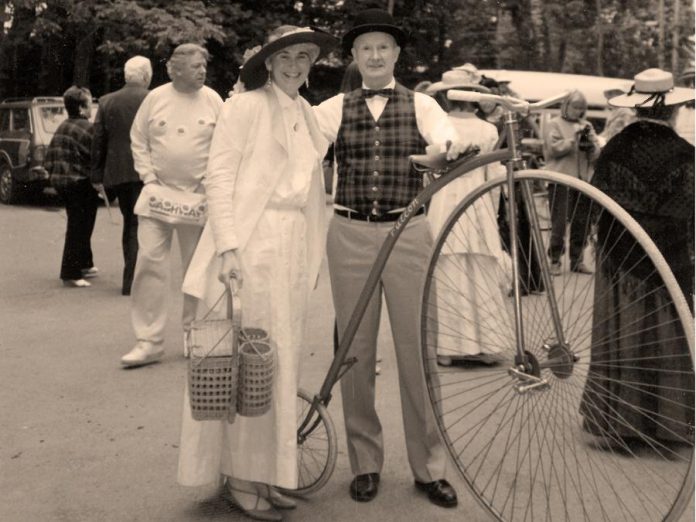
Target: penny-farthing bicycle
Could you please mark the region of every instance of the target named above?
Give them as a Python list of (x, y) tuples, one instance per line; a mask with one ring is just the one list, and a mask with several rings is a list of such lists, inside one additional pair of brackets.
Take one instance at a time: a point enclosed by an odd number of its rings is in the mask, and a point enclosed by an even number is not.
[[(421, 325), (423, 369), (438, 427), (454, 464), (481, 504), (498, 520), (677, 520), (689, 503), (693, 493), (694, 346), (693, 317), (683, 293), (661, 253), (638, 223), (611, 198), (584, 182), (556, 172), (526, 169), (518, 147), (515, 116), (556, 104), (563, 96), (533, 104), (512, 98), (450, 90), (451, 98), (469, 101), (491, 100), (504, 105), (508, 148), (446, 164), (442, 157), (413, 159), (439, 175), (408, 205), (380, 250), (320, 391), (313, 397), (302, 391), (298, 394), (298, 494), (312, 493), (324, 485), (334, 469), (337, 454), (335, 430), (326, 409), (333, 387), (354, 361), (346, 355), (394, 243), (416, 210), (450, 182), (480, 166), (503, 161), (508, 175), (487, 181), (467, 196), (452, 212), (435, 241), (423, 287)], [(583, 255), (593, 274), (570, 267), (552, 277), (547, 257), (549, 235), (542, 216), (557, 196), (566, 198), (568, 231), (589, 245)], [(457, 360), (456, 354), (473, 347), (491, 354), (498, 364), (484, 367), (465, 362), (446, 366), (437, 363), (439, 356)], [(506, 194), (507, 231), (491, 233), (490, 222), (497, 222), (499, 193)], [(522, 208), (530, 228), (524, 235), (518, 229), (518, 210)], [(520, 268), (537, 265), (534, 285), (530, 285), (530, 275)], [(556, 187), (540, 196), (538, 187)]]

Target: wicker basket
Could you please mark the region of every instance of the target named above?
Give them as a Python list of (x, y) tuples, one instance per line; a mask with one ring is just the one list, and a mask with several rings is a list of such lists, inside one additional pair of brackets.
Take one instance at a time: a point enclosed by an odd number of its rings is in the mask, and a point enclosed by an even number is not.
[(241, 415), (249, 417), (261, 416), (271, 409), (272, 393), (275, 369), (275, 347), (265, 331), (257, 328), (243, 328), (240, 334), (239, 363), (239, 373), (237, 397), (237, 412)]
[(192, 322), (191, 332), (191, 348), (188, 371), (189, 396), (192, 418), (197, 421), (208, 420), (226, 420), (233, 423), (236, 412), (236, 394), (238, 383), (238, 365), (237, 340), (241, 318), (241, 310), (237, 299), (233, 299), (231, 289), (229, 289), (228, 319), (204, 319)]

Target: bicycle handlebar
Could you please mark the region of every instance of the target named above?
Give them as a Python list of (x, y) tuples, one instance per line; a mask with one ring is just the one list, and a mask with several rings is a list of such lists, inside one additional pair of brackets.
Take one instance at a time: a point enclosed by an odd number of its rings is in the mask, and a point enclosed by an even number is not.
[(509, 110), (515, 112), (525, 115), (532, 111), (536, 111), (553, 105), (562, 101), (568, 96), (569, 92), (564, 92), (549, 98), (532, 103), (512, 97), (468, 91), (456, 90), (452, 89), (447, 92), (448, 99), (457, 101), (478, 102), (485, 102), (487, 101), (500, 104)]

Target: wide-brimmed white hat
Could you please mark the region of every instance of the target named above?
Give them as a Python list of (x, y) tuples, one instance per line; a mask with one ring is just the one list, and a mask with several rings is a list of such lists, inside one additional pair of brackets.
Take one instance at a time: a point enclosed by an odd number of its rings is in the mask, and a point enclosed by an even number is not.
[(657, 105), (678, 105), (695, 99), (694, 89), (675, 87), (673, 75), (669, 72), (656, 68), (651, 68), (634, 75), (634, 83), (629, 92), (609, 99), (609, 104), (616, 107), (641, 108), (648, 108)]
[(317, 59), (327, 54), (339, 42), (336, 38), (314, 27), (301, 27), (286, 25), (273, 30), (269, 35), (265, 44), (256, 48), (245, 54), (245, 60), (240, 72), (240, 79), (244, 84), (245, 90), (252, 90), (263, 86), (269, 77), (265, 65), (265, 60), (277, 52), (292, 45), (303, 43), (314, 44), (319, 48)]
[(479, 84), (478, 81), (472, 71), (459, 68), (457, 68), (444, 72), (442, 76), (442, 80), (434, 83), (427, 88), (425, 94), (433, 95), (437, 92), (452, 89), (463, 89), (474, 90), (485, 93), (491, 93), (489, 89)]

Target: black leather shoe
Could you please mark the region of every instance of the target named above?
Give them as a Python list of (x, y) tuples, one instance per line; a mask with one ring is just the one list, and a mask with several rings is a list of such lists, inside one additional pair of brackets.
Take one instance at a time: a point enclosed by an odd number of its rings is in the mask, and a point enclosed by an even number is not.
[(441, 507), (450, 508), (457, 506), (458, 502), (456, 492), (445, 478), (427, 483), (415, 481), (416, 488), (423, 492), (427, 493), (429, 501)]
[(378, 487), (380, 479), (379, 473), (369, 473), (365, 474), (357, 475), (350, 484), (350, 494), (352, 499), (359, 502), (367, 502), (373, 500), (376, 496), (378, 492)]

